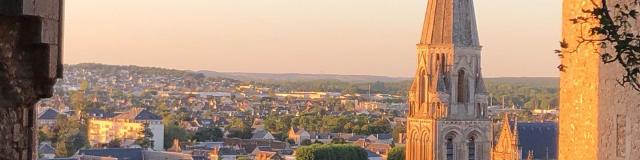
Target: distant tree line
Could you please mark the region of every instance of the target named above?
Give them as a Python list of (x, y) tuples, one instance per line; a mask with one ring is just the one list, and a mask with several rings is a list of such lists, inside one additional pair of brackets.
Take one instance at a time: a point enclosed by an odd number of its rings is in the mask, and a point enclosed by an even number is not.
[(259, 85), (272, 88), (278, 88), (282, 90), (291, 91), (309, 91), (332, 92), (337, 92), (345, 94), (366, 94), (370, 92), (373, 94), (388, 94), (404, 96), (408, 93), (407, 91), (411, 84), (409, 80), (404, 81), (392, 82), (351, 82), (336, 80), (312, 80), (304, 81), (273, 81), (253, 82)]
[(388, 120), (381, 118), (370, 118), (366, 116), (358, 116), (354, 115), (344, 116), (331, 116), (327, 115), (323, 116), (315, 114), (306, 114), (301, 116), (297, 116), (288, 115), (284, 116), (278, 115), (271, 115), (266, 117), (263, 122), (265, 129), (277, 135), (281, 135), (285, 136), (291, 127), (302, 128), (311, 133), (354, 133), (364, 135), (390, 133), (394, 130)]
[(366, 150), (358, 146), (346, 144), (328, 144), (326, 145), (318, 144), (307, 146), (302, 146), (296, 150), (296, 160), (367, 160), (368, 156)]
[(558, 88), (549, 88), (535, 87), (524, 85), (513, 84), (507, 83), (487, 83), (487, 89), (491, 96), (491, 102), (495, 105), (505, 105), (506, 107), (510, 107), (513, 105), (527, 109), (552, 109), (558, 107)]

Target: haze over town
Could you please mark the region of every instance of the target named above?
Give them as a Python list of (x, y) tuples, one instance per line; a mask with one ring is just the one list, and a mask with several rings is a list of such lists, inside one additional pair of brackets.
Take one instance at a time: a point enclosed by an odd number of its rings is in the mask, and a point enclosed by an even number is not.
[[(376, 75), (400, 77), (413, 77), (415, 72), (415, 44), (419, 38), (427, 0), (349, 0), (298, 1), (292, 0), (244, 1), (226, 0), (200, 1), (139, 0), (135, 1), (113, 0), (83, 0), (66, 2), (64, 62), (69, 64), (86, 63), (151, 66), (189, 70), (205, 70), (229, 72), (341, 74), (354, 75)], [(481, 1), (475, 0), (479, 33), (483, 50), (483, 71), (485, 77), (510, 77), (514, 76), (537, 77), (556, 77), (559, 60), (552, 50), (558, 49), (560, 17), (561, 1), (553, 0), (520, 1), (508, 0)]]

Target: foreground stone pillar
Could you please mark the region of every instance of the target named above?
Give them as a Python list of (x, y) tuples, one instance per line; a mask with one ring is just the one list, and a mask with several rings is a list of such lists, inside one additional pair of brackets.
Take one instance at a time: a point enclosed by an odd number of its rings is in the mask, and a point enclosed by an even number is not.
[(34, 104), (41, 98), (51, 97), (53, 84), (57, 78), (61, 78), (62, 72), (61, 53), (62, 31), (62, 0), (0, 0), (0, 7), (0, 159), (22, 160), (37, 159), (36, 149), (37, 145)]
[[(562, 63), (565, 67), (565, 71), (561, 72), (560, 85), (559, 140), (559, 160), (573, 160), (580, 159), (589, 160), (593, 159), (610, 160), (633, 160), (640, 159), (640, 111), (640, 94), (630, 87), (624, 87), (618, 84), (617, 80), (625, 73), (619, 63), (604, 64), (599, 55), (612, 49), (593, 44), (582, 45), (576, 52), (567, 52), (563, 53)], [(598, 37), (590, 36), (589, 30), (600, 23), (596, 21), (583, 24), (575, 24), (570, 20), (574, 18), (588, 16), (583, 10), (590, 10), (597, 6), (601, 6), (600, 0), (593, 1), (587, 0), (564, 0), (563, 13), (563, 38), (568, 44), (568, 48), (574, 49), (578, 46), (578, 42), (581, 38), (590, 39), (597, 39)], [(609, 6), (613, 6), (620, 2), (628, 2), (632, 0), (608, 0)], [(637, 29), (640, 24), (633, 26)]]

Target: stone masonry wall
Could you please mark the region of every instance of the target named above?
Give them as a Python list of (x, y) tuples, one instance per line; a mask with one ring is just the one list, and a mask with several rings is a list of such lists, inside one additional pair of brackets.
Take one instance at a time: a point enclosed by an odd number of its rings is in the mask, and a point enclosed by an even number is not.
[(0, 4), (0, 160), (20, 160), (37, 159), (36, 148), (37, 143), (34, 110), (34, 104), (41, 98), (50, 97), (56, 78), (61, 78), (61, 54), (62, 0), (2, 0)]
[[(625, 73), (617, 63), (602, 64), (599, 53), (605, 52), (599, 46), (586, 44), (582, 46), (575, 52), (570, 53), (565, 52), (561, 61), (565, 67), (565, 71), (561, 73), (560, 92), (559, 145), (559, 159), (563, 160), (582, 159), (625, 160), (640, 159), (640, 153), (636, 152), (640, 149), (640, 113), (636, 112), (640, 109), (640, 93), (628, 87), (621, 86), (617, 81)], [(563, 6), (563, 38), (569, 45), (569, 49), (576, 48), (578, 38), (582, 36), (586, 38), (591, 38), (587, 30), (600, 23), (595, 21), (589, 24), (573, 24), (569, 19), (585, 15), (582, 9), (591, 9), (601, 1), (581, 0), (565, 0)], [(608, 0), (609, 6), (625, 0)]]
[[(621, 75), (626, 73), (619, 63), (602, 64), (601, 62), (599, 76), (599, 90), (598, 119), (598, 129), (600, 138), (598, 142), (598, 159), (625, 160), (635, 160), (640, 159), (640, 131), (640, 92), (633, 90), (630, 86), (624, 87), (619, 84), (617, 80), (621, 80)], [(610, 0), (608, 6), (613, 6), (617, 3), (628, 3), (632, 0)], [(613, 49), (608, 47), (607, 52), (613, 52)], [(640, 23), (636, 23), (636, 28), (640, 28)], [(636, 10), (640, 10), (640, 7), (636, 6)], [(640, 29), (636, 29), (636, 34)]]
[[(597, 124), (598, 108), (598, 89), (599, 56), (596, 52), (597, 46), (591, 45), (581, 47), (576, 53), (564, 53), (561, 62), (565, 67), (565, 71), (561, 72), (560, 85), (559, 142), (559, 160), (567, 160), (582, 159), (587, 160), (596, 159), (597, 155), (597, 150), (598, 128)], [(569, 49), (576, 48), (578, 37), (582, 35), (583, 31), (587, 30), (597, 23), (583, 25), (577, 24), (573, 24), (569, 19), (581, 16), (587, 16), (582, 11), (583, 8), (594, 8), (589, 0), (565, 0), (563, 6), (563, 38), (569, 45)]]

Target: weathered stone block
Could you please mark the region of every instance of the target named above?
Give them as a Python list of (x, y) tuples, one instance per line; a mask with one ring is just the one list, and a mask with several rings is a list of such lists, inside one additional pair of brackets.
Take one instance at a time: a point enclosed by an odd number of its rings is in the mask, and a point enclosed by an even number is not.
[(39, 32), (40, 34), (39, 38), (37, 42), (39, 43), (52, 44), (58, 44), (60, 39), (59, 40), (59, 36), (60, 28), (59, 30), (60, 22), (56, 20), (44, 19), (43, 19), (39, 22), (41, 22), (41, 27)]
[(35, 15), (48, 19), (56, 20), (60, 20), (60, 15), (63, 13), (60, 13), (61, 5), (61, 0), (35, 0)]

